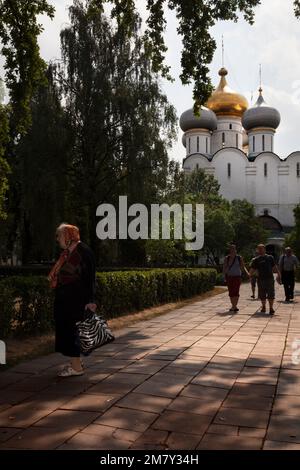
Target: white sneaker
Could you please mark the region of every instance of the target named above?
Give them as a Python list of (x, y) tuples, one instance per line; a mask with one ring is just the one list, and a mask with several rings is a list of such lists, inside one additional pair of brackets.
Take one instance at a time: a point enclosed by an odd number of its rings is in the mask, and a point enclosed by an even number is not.
[(68, 366), (58, 373), (58, 376), (61, 377), (79, 376), (83, 375), (84, 374), (84, 370), (78, 371), (74, 370), (71, 366)]
[(71, 363), (69, 362), (70, 363), (63, 364), (61, 367), (61, 371), (70, 367), (71, 367)]
[[(72, 366), (71, 362), (69, 362), (67, 363), (62, 365), (60, 370), (62, 371), (63, 370), (70, 367), (72, 368)], [(81, 365), (83, 369), (84, 367), (84, 363), (82, 359), (80, 359)]]

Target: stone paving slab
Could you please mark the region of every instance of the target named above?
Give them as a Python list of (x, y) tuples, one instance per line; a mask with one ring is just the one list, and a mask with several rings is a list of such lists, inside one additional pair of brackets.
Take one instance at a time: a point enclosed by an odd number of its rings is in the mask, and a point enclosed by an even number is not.
[(66, 361), (60, 354), (54, 354), (28, 361), (0, 374), (0, 449), (56, 449), (63, 450), (86, 449), (141, 449), (154, 450), (233, 449), (300, 450), (300, 362), (295, 361), (294, 341), (300, 338), (300, 283), (296, 287), (295, 303), (283, 303), (283, 289), (277, 285), (276, 313), (274, 317), (258, 312), (260, 303), (250, 299), (250, 284), (241, 286), (240, 312), (233, 314), (228, 311), (228, 297), (226, 293), (175, 309), (161, 316), (134, 324), (118, 332), (116, 341), (96, 351), (85, 360), (86, 372), (83, 377), (57, 378), (57, 372)]

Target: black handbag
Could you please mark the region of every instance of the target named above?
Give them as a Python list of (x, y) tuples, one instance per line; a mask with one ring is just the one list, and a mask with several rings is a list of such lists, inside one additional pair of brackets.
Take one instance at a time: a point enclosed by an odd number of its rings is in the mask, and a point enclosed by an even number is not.
[(99, 314), (88, 309), (85, 312), (85, 317), (83, 320), (76, 323), (79, 343), (80, 343), (80, 350), (82, 354), (87, 356), (94, 350), (108, 343), (112, 342), (115, 338), (108, 326), (104, 318)]

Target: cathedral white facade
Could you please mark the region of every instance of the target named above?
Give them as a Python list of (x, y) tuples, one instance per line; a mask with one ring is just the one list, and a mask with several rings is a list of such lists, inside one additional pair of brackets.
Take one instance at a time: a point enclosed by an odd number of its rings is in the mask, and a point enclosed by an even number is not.
[(284, 232), (289, 231), (294, 224), (293, 208), (300, 203), (300, 151), (296, 151), (282, 160), (275, 152), (275, 136), (281, 120), (280, 113), (275, 108), (268, 106), (264, 99), (260, 87), (258, 100), (253, 107), (249, 108), (246, 98), (230, 89), (226, 80), (227, 70), (223, 68), (218, 72), (221, 77), (220, 83), (207, 102), (206, 107), (202, 107), (199, 117), (195, 116), (192, 108), (181, 114), (180, 125), (183, 132), (183, 144), (186, 148), (186, 156), (183, 162), (184, 171), (188, 173), (197, 168), (202, 169), (207, 173), (212, 175), (219, 181), (221, 194), (229, 201), (236, 199), (245, 199), (254, 205), (258, 216), (262, 217), (265, 226), (273, 231), (273, 245), (283, 244)]

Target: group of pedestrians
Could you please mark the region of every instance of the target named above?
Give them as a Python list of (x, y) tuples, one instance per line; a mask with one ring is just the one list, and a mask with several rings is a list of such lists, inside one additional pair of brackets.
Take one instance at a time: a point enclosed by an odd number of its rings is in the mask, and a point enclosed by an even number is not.
[(273, 256), (266, 253), (266, 246), (260, 243), (257, 247), (256, 256), (252, 259), (248, 270), (242, 257), (237, 252), (236, 245), (232, 244), (229, 248), (229, 253), (225, 258), (223, 268), (223, 272), (228, 289), (231, 302), (231, 306), (230, 311), (235, 312), (239, 311), (238, 305), (240, 288), (242, 280), (243, 271), (251, 281), (252, 297), (254, 300), (256, 286), (257, 284), (258, 296), (261, 302), (261, 312), (266, 314), (266, 305), (268, 300), (269, 308), (269, 314), (274, 315), (275, 286), (274, 275), (276, 273), (276, 279), (279, 284), (283, 284), (285, 292), (285, 301), (290, 303), (294, 298), (295, 276), (295, 269), (299, 266), (299, 262), (297, 258), (293, 253), (290, 247), (286, 248), (284, 253), (280, 258), (277, 265)]

